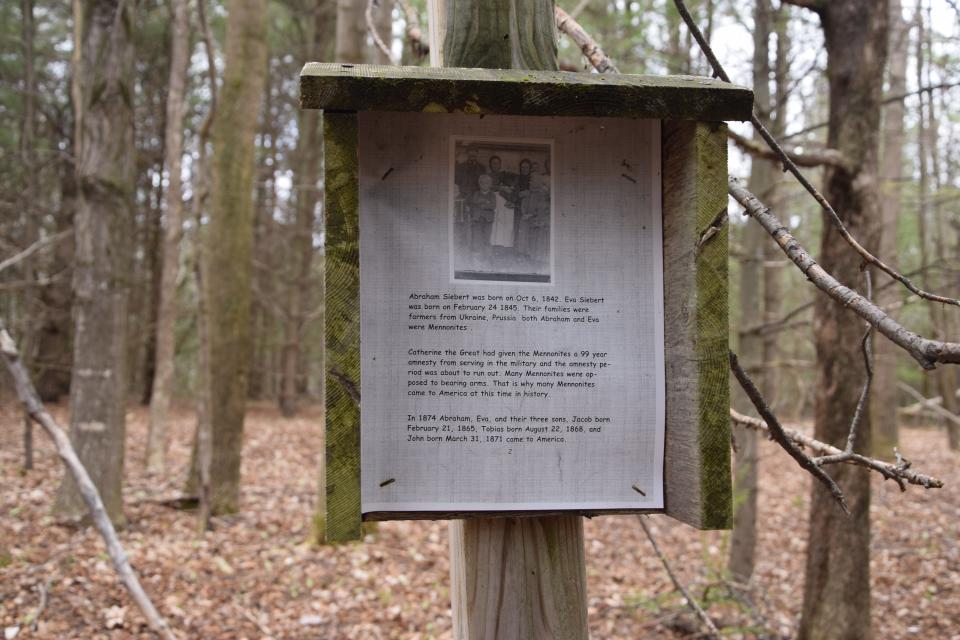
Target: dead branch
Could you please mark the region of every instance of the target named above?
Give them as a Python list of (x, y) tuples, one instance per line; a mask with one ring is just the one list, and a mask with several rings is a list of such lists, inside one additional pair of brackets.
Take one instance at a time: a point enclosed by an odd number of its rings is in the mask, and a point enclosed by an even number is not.
[(786, 314), (778, 320), (751, 326), (746, 328), (741, 331), (741, 335), (765, 335), (778, 332), (794, 326), (805, 326), (810, 324), (806, 321), (790, 322), (793, 318), (803, 312), (813, 308), (815, 302), (811, 301), (799, 306)]
[(73, 477), (88, 508), (94, 524), (104, 541), (116, 572), (121, 581), (145, 617), (151, 629), (167, 640), (176, 640), (166, 621), (159, 613), (143, 589), (129, 562), (125, 551), (107, 514), (100, 495), (74, 449), (67, 435), (44, 407), (22, 363), (15, 343), (0, 319), (0, 351), (14, 381), (18, 397), (31, 418), (44, 429), (53, 442), (58, 454)]
[(422, 58), (429, 55), (429, 43), (421, 27), (418, 12), (407, 0), (397, 0), (397, 1), (404, 13), (406, 23), (405, 34), (412, 51), (417, 58)]
[(787, 256), (815, 286), (835, 300), (853, 311), (882, 334), (909, 353), (924, 369), (933, 369), (936, 363), (960, 363), (960, 343), (938, 341), (925, 338), (905, 328), (892, 318), (879, 307), (855, 291), (843, 285), (819, 265), (765, 205), (735, 179), (731, 178), (728, 183), (728, 193), (745, 208), (747, 214), (754, 218), (773, 238)]
[(758, 389), (748, 375), (739, 364), (736, 354), (730, 351), (729, 356), (730, 367), (740, 385), (758, 412), (763, 418), (768, 427), (768, 432), (774, 441), (796, 460), (798, 464), (826, 486), (843, 511), (849, 515), (849, 510), (842, 491), (833, 479), (825, 472), (790, 439)]
[[(841, 454), (821, 456), (813, 460), (816, 464), (820, 465), (844, 462), (850, 460), (854, 454), (855, 443), (859, 426), (861, 422), (869, 395), (873, 378), (873, 357), (871, 343), (873, 327), (867, 323), (866, 331), (861, 341), (861, 349), (865, 365), (866, 379), (856, 406), (855, 412), (851, 422), (845, 449)], [(864, 272), (867, 288), (867, 299), (872, 301), (872, 282), (869, 271)]]
[(59, 232), (53, 235), (42, 238), (33, 243), (28, 247), (7, 259), (0, 262), (0, 273), (9, 268), (24, 260), (49, 245), (57, 242), (73, 233), (72, 227)]
[[(898, 462), (895, 464), (859, 454), (855, 454), (844, 462), (864, 467), (880, 473), (885, 479), (893, 480), (898, 483), (902, 491), (906, 491), (906, 484), (911, 484), (930, 489), (943, 487), (943, 482), (931, 476), (915, 472), (910, 469), (912, 463), (898, 454)], [(806, 448), (815, 454), (823, 456), (830, 456), (842, 453), (839, 448), (792, 429), (783, 429), (788, 438), (798, 446)], [(730, 413), (731, 420), (738, 425), (764, 432), (770, 432), (765, 421), (742, 414), (731, 408)]]
[(960, 417), (945, 409), (932, 398), (928, 399), (914, 389), (909, 385), (898, 381), (896, 386), (912, 397), (917, 400), (920, 407), (928, 409), (937, 415), (955, 424), (960, 425)]
[[(960, 300), (931, 293), (919, 288), (908, 278), (882, 261), (859, 243), (848, 230), (830, 203), (810, 182), (762, 123), (754, 111), (751, 117), (751, 122), (755, 130), (766, 142), (782, 163), (785, 171), (789, 171), (812, 197), (818, 202), (829, 220), (848, 244), (862, 257), (866, 264), (874, 266), (902, 284), (914, 294), (931, 301), (960, 306)], [(683, 0), (673, 0), (677, 9), (688, 28), (713, 68), (715, 76), (728, 83), (730, 79), (704, 36), (690, 14)], [(823, 6), (824, 0), (792, 0), (788, 3), (817, 10)]]
[(373, 10), (375, 5), (379, 11), (380, 9), (378, 0), (368, 0), (365, 12), (365, 17), (368, 29), (374, 42), (377, 47), (389, 61), (391, 65), (395, 66), (398, 64), (393, 57), (389, 48), (382, 39), (376, 28), (373, 16)]
[(590, 0), (580, 0), (580, 1), (569, 14), (574, 19), (578, 18), (580, 14), (584, 11), (590, 2)]
[[(827, 148), (798, 152), (786, 152), (791, 160), (798, 166), (810, 168), (825, 166), (835, 166), (849, 171), (851, 166), (849, 161), (839, 150)], [(773, 161), (781, 160), (779, 155), (767, 147), (733, 131), (728, 129), (728, 138), (742, 150), (752, 156)]]
[(30, 623), (30, 629), (35, 633), (37, 632), (39, 625), (39, 621), (48, 603), (49, 581), (45, 580), (40, 584), (40, 597), (38, 605), (32, 616)]
[(706, 630), (706, 637), (719, 640), (720, 636), (720, 632), (706, 613), (679, 580), (673, 571), (665, 555), (661, 550), (646, 522), (647, 516), (638, 514), (638, 520), (659, 559), (668, 575), (675, 587), (682, 595), (688, 605), (694, 613), (699, 619)]
[[(960, 86), (960, 82), (945, 82), (932, 85), (925, 86), (918, 89), (884, 98), (880, 105), (885, 106), (890, 104), (903, 101), (907, 98), (924, 93), (929, 93), (935, 90), (948, 90)], [(788, 140), (829, 126), (829, 122), (823, 121), (805, 127), (792, 133), (783, 136), (783, 140)]]
[(620, 73), (612, 61), (604, 52), (597, 42), (593, 39), (571, 15), (566, 13), (561, 7), (555, 5), (555, 18), (557, 29), (571, 38), (579, 47), (584, 56), (599, 73)]

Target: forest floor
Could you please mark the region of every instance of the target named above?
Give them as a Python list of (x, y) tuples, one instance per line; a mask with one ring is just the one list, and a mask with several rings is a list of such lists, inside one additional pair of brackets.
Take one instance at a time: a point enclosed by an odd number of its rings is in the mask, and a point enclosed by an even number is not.
[[(148, 593), (183, 638), (322, 639), (450, 638), (447, 524), (440, 522), (385, 522), (365, 543), (334, 547), (314, 546), (311, 537), (320, 450), (321, 409), (308, 407), (299, 418), (284, 421), (272, 407), (252, 406), (248, 415), (243, 464), (242, 513), (215, 519), (215, 531), (198, 537), (193, 513), (164, 506), (161, 500), (178, 494), (186, 468), (194, 419), (186, 407), (175, 411), (168, 479), (150, 478), (142, 471), (147, 411), (138, 407), (129, 412), (125, 507), (129, 523), (121, 537)], [(63, 471), (50, 443), (38, 429), (35, 470), (21, 471), (21, 422), (13, 402), (4, 402), (0, 411), (0, 627), (8, 638), (148, 638), (141, 616), (117, 582), (99, 537), (93, 530), (77, 531), (54, 524), (48, 513)], [(882, 638), (960, 639), (960, 484), (957, 455), (947, 451), (941, 430), (910, 428), (903, 433), (904, 453), (920, 470), (946, 480), (945, 489), (927, 491), (912, 486), (906, 494), (874, 475), (872, 564), (874, 632)], [(770, 442), (761, 443), (760, 533), (757, 569), (748, 596), (735, 598), (723, 581), (728, 535), (722, 532), (699, 532), (660, 516), (650, 517), (652, 529), (678, 577), (699, 598), (708, 597), (708, 610), (727, 637), (789, 638), (795, 634), (801, 604), (810, 478)], [(633, 516), (608, 516), (585, 522), (590, 628), (594, 639), (697, 638), (697, 628)], [(29, 627), (42, 598), (45, 602), (35, 632)], [(64, 422), (65, 409), (54, 407), (55, 415)]]

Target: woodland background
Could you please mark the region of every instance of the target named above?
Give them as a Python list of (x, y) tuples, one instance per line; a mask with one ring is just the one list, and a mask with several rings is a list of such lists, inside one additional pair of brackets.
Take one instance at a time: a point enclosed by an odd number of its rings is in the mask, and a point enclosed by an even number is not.
[[(0, 1), (0, 312), (45, 403), (70, 431), (149, 594), (184, 637), (451, 637), (446, 524), (388, 523), (372, 529), (363, 545), (322, 546), (323, 239), (321, 115), (298, 108), (298, 71), (308, 60), (428, 65), (425, 1), (363, 0), (75, 0)], [(954, 366), (925, 371), (901, 350), (877, 336), (872, 390), (859, 448), (891, 462), (901, 454), (947, 487), (901, 491), (875, 474), (836, 472), (855, 514), (848, 519), (788, 456), (748, 428), (735, 427), (735, 530), (731, 533), (699, 533), (657, 516), (647, 521), (674, 570), (725, 635), (733, 637), (960, 638), (960, 493), (953, 487), (960, 439), (960, 403)], [(755, 89), (757, 114), (817, 185), (823, 182), (851, 230), (875, 252), (925, 289), (960, 296), (960, 8), (951, 0), (841, 0), (828, 10), (815, 0), (698, 0), (687, 5), (735, 82)], [(31, 428), (3, 371), (0, 394), (0, 624), (8, 637), (137, 637), (149, 633), (112, 574), (96, 532), (84, 527), (86, 509), (40, 429)], [(841, 447), (864, 376), (858, 346), (864, 323), (815, 291), (770, 238), (730, 201), (730, 344), (783, 423)], [(663, 570), (636, 518), (606, 517), (586, 523), (589, 627), (595, 637), (694, 637), (703, 632)], [(562, 5), (624, 73), (713, 75), (672, 0), (582, 0)], [(747, 124), (732, 125), (730, 170), (777, 213), (798, 240), (850, 285), (865, 291), (859, 258), (838, 258), (846, 250), (817, 205), (778, 165)], [(958, 336), (958, 311), (875, 277), (872, 298), (906, 327), (937, 340)], [(564, 70), (596, 72), (570, 33), (558, 35), (558, 61)], [(843, 42), (885, 53), (864, 59), (843, 49)], [(754, 416), (753, 406), (735, 389), (734, 408)]]

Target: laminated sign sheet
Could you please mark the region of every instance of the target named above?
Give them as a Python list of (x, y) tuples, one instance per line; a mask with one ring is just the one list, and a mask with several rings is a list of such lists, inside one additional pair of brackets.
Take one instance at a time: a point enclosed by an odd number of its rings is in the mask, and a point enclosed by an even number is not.
[(358, 115), (361, 347), (361, 508), (364, 513), (661, 509), (663, 505), (664, 413), (664, 319), (660, 173), (660, 124), (657, 120), (364, 112)]

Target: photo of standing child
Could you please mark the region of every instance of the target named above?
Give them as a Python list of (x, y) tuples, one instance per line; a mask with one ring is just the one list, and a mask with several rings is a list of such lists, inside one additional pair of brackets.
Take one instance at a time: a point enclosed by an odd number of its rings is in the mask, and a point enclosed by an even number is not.
[(552, 162), (552, 140), (498, 140), (482, 138), (464, 138), (453, 136), (450, 145), (450, 240), (452, 280), (506, 282), (552, 283), (552, 205), (551, 196), (552, 176), (548, 173)]

